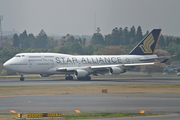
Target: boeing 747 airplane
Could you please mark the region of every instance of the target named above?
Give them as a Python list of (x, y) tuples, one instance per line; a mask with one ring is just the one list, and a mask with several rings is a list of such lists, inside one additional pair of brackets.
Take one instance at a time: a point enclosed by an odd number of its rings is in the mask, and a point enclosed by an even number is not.
[[(162, 57), (158, 57), (157, 55), (154, 55), (155, 50), (160, 36), (161, 30), (162, 29), (154, 29), (140, 41), (132, 51), (127, 55), (73, 55), (54, 53), (21, 53), (17, 54), (12, 58), (6, 62), (5, 62), (3, 66), (8, 69), (13, 71), (18, 72), (21, 74), (20, 81), (24, 81), (23, 73), (34, 74), (38, 74), (42, 77), (47, 77), (54, 74), (66, 74), (65, 79), (68, 80), (73, 80), (73, 76), (70, 76), (73, 74), (79, 80), (91, 80), (91, 79), (90, 75), (92, 75), (98, 76), (98, 74), (102, 74), (103, 75), (107, 73), (111, 74), (111, 75), (124, 73), (125, 72), (133, 67), (137, 66), (146, 65), (151, 65), (155, 63), (158, 59), (162, 59)], [(164, 58), (165, 62), (168, 58)]]

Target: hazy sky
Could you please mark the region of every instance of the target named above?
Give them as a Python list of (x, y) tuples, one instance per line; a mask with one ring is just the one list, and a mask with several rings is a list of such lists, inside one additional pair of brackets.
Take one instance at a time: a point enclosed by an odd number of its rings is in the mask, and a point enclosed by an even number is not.
[(34, 33), (32, 34), (37, 35), (42, 28), (49, 35), (53, 34), (62, 35), (66, 35), (67, 33), (75, 35), (92, 35), (94, 32), (94, 16), (96, 16), (96, 27), (100, 27), (101, 31), (103, 35), (111, 33), (115, 27), (122, 28), (128, 27), (130, 29), (134, 25), (136, 29), (139, 26), (141, 26), (144, 35), (147, 30), (150, 31), (155, 28), (162, 28), (162, 35), (167, 35), (180, 36), (180, 0), (0, 0), (0, 15), (3, 15), (3, 19), (2, 24), (3, 31), (10, 31), (13, 29), (21, 33), (25, 30), (29, 33)]

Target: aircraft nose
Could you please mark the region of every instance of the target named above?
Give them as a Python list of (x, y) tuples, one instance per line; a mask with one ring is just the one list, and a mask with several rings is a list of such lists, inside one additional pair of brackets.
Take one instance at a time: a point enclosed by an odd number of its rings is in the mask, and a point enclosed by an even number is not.
[(8, 61), (3, 64), (3, 65), (5, 68), (9, 68), (10, 65)]

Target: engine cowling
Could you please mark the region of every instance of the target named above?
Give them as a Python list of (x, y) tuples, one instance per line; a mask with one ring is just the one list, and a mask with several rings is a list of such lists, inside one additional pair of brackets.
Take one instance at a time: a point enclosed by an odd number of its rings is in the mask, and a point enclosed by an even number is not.
[(88, 73), (88, 72), (84, 70), (76, 70), (74, 73), (75, 76), (78, 77), (84, 77), (89, 74)]
[(109, 71), (110, 74), (115, 75), (113, 74), (118, 74), (126, 72), (126, 71), (122, 69), (119, 67), (111, 67)]
[(49, 77), (51, 75), (49, 74), (39, 74), (40, 77)]

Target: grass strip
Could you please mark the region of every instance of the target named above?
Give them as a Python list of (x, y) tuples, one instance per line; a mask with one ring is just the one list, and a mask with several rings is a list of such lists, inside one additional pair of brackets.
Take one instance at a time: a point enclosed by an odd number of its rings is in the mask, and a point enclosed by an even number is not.
[[(161, 114), (145, 113), (142, 114), (138, 113), (63, 113), (63, 118), (61, 118), (61, 120), (66, 120), (81, 119), (87, 119), (102, 118), (110, 118), (125, 117), (129, 117), (142, 116), (146, 116), (159, 115)], [(17, 113), (0, 113), (0, 120), (18, 120), (17, 115)], [(24, 113), (23, 112), (22, 117), (20, 120), (26, 120), (26, 113)], [(60, 118), (44, 118), (45, 119), (45, 120), (49, 120), (54, 119), (52, 120), (57, 120)], [(42, 117), (42, 119), (40, 120), (44, 119)]]
[(146, 113), (142, 114), (138, 113), (64, 113), (63, 116), (64, 118), (65, 116), (64, 120), (69, 119), (87, 119), (102, 118), (111, 118), (122, 117), (126, 117), (141, 116), (149, 116), (156, 115), (158, 114)]
[(50, 95), (69, 94), (105, 94), (103, 93), (102, 93), (102, 89), (107, 89), (107, 94), (171, 94), (180, 93), (180, 84), (149, 84), (141, 85), (137, 84), (134, 84), (130, 85), (58, 85), (32, 86), (0, 86), (0, 97), (3, 97), (3, 95), (45, 95)]

